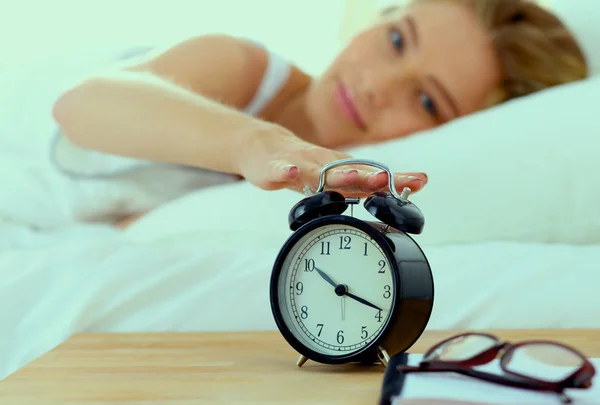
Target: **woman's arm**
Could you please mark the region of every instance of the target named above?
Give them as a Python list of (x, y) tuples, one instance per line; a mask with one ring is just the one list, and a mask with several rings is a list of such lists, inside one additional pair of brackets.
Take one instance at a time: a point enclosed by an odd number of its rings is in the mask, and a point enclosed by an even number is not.
[[(99, 151), (148, 160), (174, 163), (240, 175), (263, 189), (291, 188), (301, 190), (304, 185), (317, 186), (321, 168), (331, 161), (349, 157), (349, 155), (307, 143), (283, 127), (246, 115), (238, 110), (249, 103), (259, 86), (267, 64), (267, 56), (264, 50), (248, 42), (227, 36), (218, 35), (197, 37), (180, 43), (141, 62), (116, 68), (88, 77), (64, 93), (56, 102), (53, 109), (54, 118), (65, 134), (75, 144)], [(368, 177), (369, 170), (361, 167), (357, 170), (345, 171), (341, 168), (329, 172), (326, 180), (329, 187), (368, 191), (380, 189), (387, 185), (387, 176)], [(425, 183), (399, 174), (397, 182), (398, 189), (408, 185), (416, 192)]]
[(241, 143), (251, 134), (284, 130), (241, 113), (237, 110), (247, 104), (259, 86), (266, 64), (266, 56), (261, 49), (241, 40), (225, 36), (207, 36), (193, 38), (172, 47), (146, 60), (90, 76), (67, 91), (56, 101), (53, 111), (55, 119), (67, 137), (74, 143), (92, 149), (132, 157), (195, 166), (224, 172), (241, 174), (237, 167)]

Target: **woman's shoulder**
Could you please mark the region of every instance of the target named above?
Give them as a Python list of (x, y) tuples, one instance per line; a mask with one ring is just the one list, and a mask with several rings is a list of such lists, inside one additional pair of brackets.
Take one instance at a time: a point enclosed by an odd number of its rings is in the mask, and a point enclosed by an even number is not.
[(269, 61), (268, 50), (256, 43), (247, 39), (225, 34), (206, 34), (189, 37), (159, 46), (130, 48), (111, 68), (121, 70), (150, 73), (164, 78), (186, 89), (237, 108), (242, 108), (248, 104), (260, 86)]
[(119, 62), (120, 68), (132, 71), (146, 71), (166, 78), (187, 89), (253, 115), (268, 119), (270, 111), (279, 109), (290, 96), (306, 86), (310, 79), (306, 74), (285, 56), (274, 51), (263, 43), (249, 38), (225, 34), (204, 34), (186, 38), (160, 47), (132, 47), (122, 54)]

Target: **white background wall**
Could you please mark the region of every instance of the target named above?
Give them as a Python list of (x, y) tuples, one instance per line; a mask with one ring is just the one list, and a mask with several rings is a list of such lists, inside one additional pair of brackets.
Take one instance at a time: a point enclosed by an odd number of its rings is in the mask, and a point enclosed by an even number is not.
[[(27, 63), (44, 55), (51, 57), (66, 51), (75, 50), (84, 56), (96, 49), (111, 47), (124, 47), (134, 43), (155, 43), (169, 42), (186, 36), (209, 32), (224, 32), (252, 37), (262, 41), (274, 49), (290, 57), (311, 72), (319, 71), (335, 53), (339, 46), (340, 28), (346, 0), (169, 0), (0, 0), (0, 46), (2, 63)], [(347, 0), (356, 4), (366, 0)]]
[[(311, 73), (317, 73), (323, 69), (345, 41), (374, 17), (377, 10), (392, 4), (404, 3), (408, 0), (167, 0), (0, 0), (0, 69), (8, 65), (37, 63), (48, 58), (72, 57), (74, 53), (82, 58), (108, 48), (125, 48), (132, 44), (158, 44), (173, 41), (187, 36), (210, 32), (223, 32), (252, 37), (290, 58)], [(541, 0), (548, 4), (557, 0)]]

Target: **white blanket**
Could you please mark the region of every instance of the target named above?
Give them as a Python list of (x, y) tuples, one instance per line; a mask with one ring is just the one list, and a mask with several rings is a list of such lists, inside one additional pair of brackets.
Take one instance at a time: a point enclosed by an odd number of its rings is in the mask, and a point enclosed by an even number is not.
[[(77, 333), (87, 332), (194, 331), (275, 330), (268, 297), (268, 286), (272, 263), (283, 240), (269, 240), (259, 233), (233, 233), (227, 227), (210, 232), (188, 233), (136, 240), (128, 234), (102, 227), (88, 226), (44, 235), (5, 223), (0, 229), (5, 244), (0, 255), (0, 317), (2, 324), (0, 335), (0, 379)], [(557, 328), (600, 327), (600, 300), (597, 290), (600, 280), (597, 264), (600, 260), (600, 246), (534, 245), (503, 243), (488, 243), (475, 245), (424, 247), (434, 272), (436, 287), (435, 305), (429, 329), (456, 328)]]

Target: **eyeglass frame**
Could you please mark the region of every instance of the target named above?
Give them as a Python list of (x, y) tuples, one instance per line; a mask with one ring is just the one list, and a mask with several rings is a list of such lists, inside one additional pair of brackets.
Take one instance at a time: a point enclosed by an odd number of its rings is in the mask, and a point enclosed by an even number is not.
[[(592, 386), (592, 379), (596, 373), (595, 367), (584, 354), (572, 347), (552, 340), (529, 340), (514, 342), (505, 341), (492, 334), (475, 332), (467, 332), (450, 337), (441, 341), (433, 346), (422, 356), (425, 359), (439, 348), (451, 341), (468, 336), (481, 336), (489, 338), (495, 341), (495, 345), (465, 360), (459, 361), (432, 360), (422, 360), (418, 366), (400, 365), (396, 367), (397, 371), (402, 373), (425, 372), (452, 372), (501, 385), (538, 391), (552, 392), (559, 395), (563, 403), (569, 403), (573, 400), (564, 393), (564, 389), (586, 389)], [(548, 344), (560, 347), (573, 353), (583, 360), (581, 367), (559, 382), (550, 382), (537, 379), (508, 370), (505, 364), (511, 359), (511, 355), (516, 350), (524, 346), (528, 346), (534, 344)], [(473, 367), (488, 364), (498, 357), (501, 352), (500, 367), (505, 374), (496, 374), (473, 369)]]

